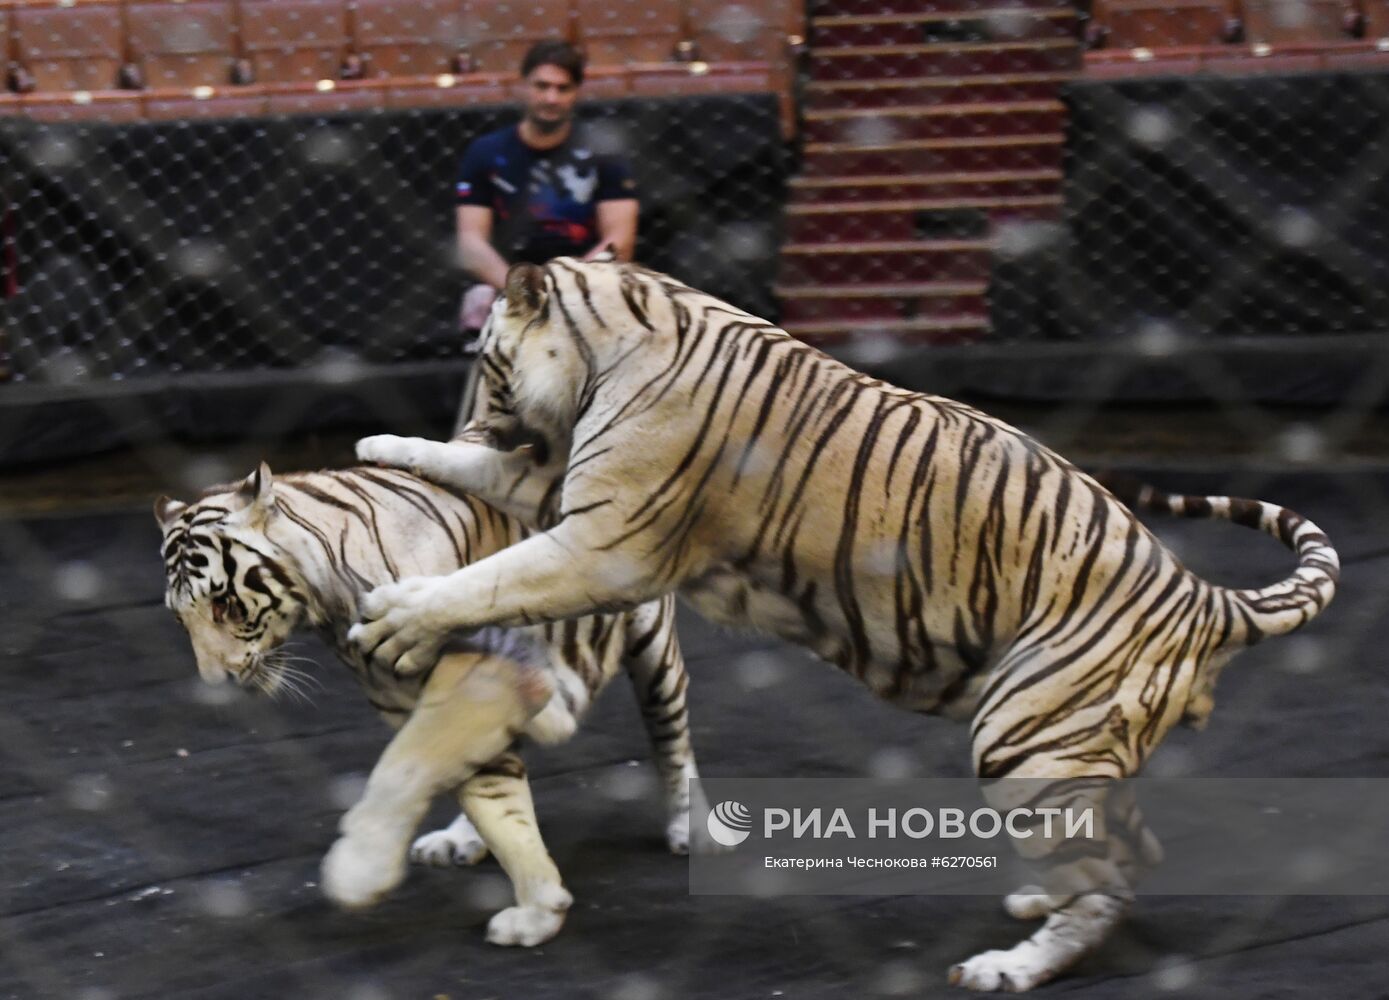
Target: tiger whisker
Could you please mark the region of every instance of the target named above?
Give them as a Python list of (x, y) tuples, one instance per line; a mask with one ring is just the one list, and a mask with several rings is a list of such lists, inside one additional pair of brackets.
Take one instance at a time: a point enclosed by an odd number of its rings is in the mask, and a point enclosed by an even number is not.
[(287, 665), (293, 663), (301, 663), (316, 667), (318, 662), (310, 658), (287, 650), (285, 646), (281, 646), (262, 654), (262, 660), (278, 665)]
[(313, 694), (322, 690), (323, 686), (317, 677), (284, 662), (284, 658), (271, 653), (261, 661), (268, 675), (268, 687), (261, 688), (273, 697), (282, 693), (290, 700), (310, 706), (314, 704)]
[(282, 676), (281, 685), (289, 695), (300, 698), (307, 704), (313, 705), (313, 689), (303, 683), (302, 679), (291, 677)]
[(313, 674), (282, 661), (276, 660), (272, 665), (282, 676), (301, 682), (308, 687), (321, 690), (324, 684)]
[(280, 689), (288, 700), (298, 704), (310, 707), (314, 706), (314, 701), (307, 692), (291, 683), (287, 682), (281, 682)]

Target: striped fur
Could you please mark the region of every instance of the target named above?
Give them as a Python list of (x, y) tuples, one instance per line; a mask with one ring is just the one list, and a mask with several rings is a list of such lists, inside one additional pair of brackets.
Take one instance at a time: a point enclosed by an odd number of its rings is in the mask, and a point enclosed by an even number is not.
[(399, 731), (370, 778), (364, 797), (343, 819), (343, 835), (325, 860), (324, 891), (351, 908), (372, 903), (402, 878), (411, 835), (435, 793), (456, 793), (465, 812), (448, 829), (420, 837), (411, 853), (417, 861), (447, 865), (476, 861), (490, 848), (513, 879), (519, 904), (495, 915), (488, 938), (502, 944), (536, 944), (558, 931), (570, 899), (536, 829), (525, 772), (513, 745), (522, 733), (547, 742), (569, 737), (600, 690), (620, 671), (629, 672), (651, 738), (669, 809), (668, 843), (679, 854), (688, 849), (689, 781), (696, 776), (685, 704), (686, 676), (674, 627), (673, 598), (663, 598), (622, 613), (509, 630), (490, 628), (453, 640), (435, 667), (407, 679), (375, 666), (345, 639), (365, 593), (382, 582), (453, 571), (528, 537), (523, 524), (474, 498), (429, 484), (397, 470), (361, 468), (273, 477), (264, 466), (238, 487), (215, 489), (190, 506), (163, 499), (155, 510), (163, 530), (167, 604), (190, 633), (199, 669), (208, 681), (232, 680), (267, 693), (302, 693), (311, 679), (293, 666), (283, 644), (300, 625), (316, 629), (354, 673), (372, 706)]
[[(355, 638), (378, 662), (408, 673), (433, 660), (438, 636), (450, 628), (554, 620), (678, 590), (710, 619), (769, 632), (811, 649), (903, 708), (971, 720), (975, 770), (982, 779), (1025, 778), (1052, 781), (1059, 801), (1081, 784), (1109, 810), (1109, 843), (1095, 857), (1056, 859), (1093, 890), (1037, 907), (1014, 899), (1009, 909), (1049, 916), (1042, 929), (1014, 949), (978, 955), (954, 969), (953, 980), (974, 989), (1027, 989), (1055, 975), (1101, 941), (1126, 908), (1135, 871), (1159, 854), (1134, 805), (1106, 801), (1107, 783), (1136, 773), (1174, 723), (1203, 723), (1211, 711), (1214, 676), (1229, 657), (1248, 644), (1301, 627), (1332, 600), (1338, 575), (1337, 555), (1315, 524), (1277, 505), (1226, 498), (1171, 497), (1139, 489), (1129, 494), (1135, 504), (1188, 516), (1224, 518), (1266, 531), (1296, 551), (1299, 565), (1286, 580), (1258, 589), (1224, 589), (1194, 576), (1101, 484), (1020, 431), (960, 402), (901, 389), (858, 373), (756, 318), (664, 276), (629, 265), (585, 264), (562, 258), (542, 268), (517, 266), (485, 332), (470, 437), (448, 445), (381, 437), (359, 442), (359, 458), (418, 468), (432, 478), (489, 496), (560, 494), (553, 528), (427, 587), (383, 587), (369, 596)], [(522, 426), (544, 449), (485, 448), (487, 427)], [(1030, 841), (1043, 859), (1053, 845)]]

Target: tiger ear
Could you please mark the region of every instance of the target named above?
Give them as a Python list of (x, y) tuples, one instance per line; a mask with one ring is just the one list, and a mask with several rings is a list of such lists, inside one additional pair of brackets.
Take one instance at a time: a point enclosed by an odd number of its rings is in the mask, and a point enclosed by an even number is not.
[(241, 483), (237, 490), (237, 497), (257, 515), (264, 515), (274, 507), (273, 478), (269, 465), (262, 461), (256, 470)]
[(508, 271), (504, 290), (508, 311), (518, 315), (534, 313), (540, 309), (545, 299), (544, 270), (537, 265), (526, 263), (519, 263), (512, 266)]
[(187, 509), (188, 504), (172, 499), (167, 496), (160, 496), (155, 502), (153, 510), (156, 520), (162, 529), (166, 529)]

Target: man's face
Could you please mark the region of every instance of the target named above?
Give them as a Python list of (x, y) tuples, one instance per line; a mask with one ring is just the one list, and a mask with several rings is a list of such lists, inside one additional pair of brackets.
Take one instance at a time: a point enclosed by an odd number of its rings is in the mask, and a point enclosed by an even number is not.
[(578, 96), (578, 89), (567, 71), (557, 66), (549, 65), (539, 65), (525, 79), (526, 102), (525, 109), (526, 117), (537, 130), (543, 133), (557, 132), (570, 122)]

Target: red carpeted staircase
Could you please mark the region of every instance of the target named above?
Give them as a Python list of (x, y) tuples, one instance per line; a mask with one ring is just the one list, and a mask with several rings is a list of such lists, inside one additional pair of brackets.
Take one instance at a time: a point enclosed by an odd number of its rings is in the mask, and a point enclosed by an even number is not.
[(792, 180), (778, 288), (783, 325), (792, 334), (829, 345), (868, 331), (908, 343), (947, 343), (979, 339), (989, 332), (987, 297), (993, 231), (1007, 220), (1053, 219), (1059, 216), (1064, 114), (1057, 92), (1082, 66), (1075, 9), (1055, 0), (822, 0), (812, 6), (808, 44), (811, 78), (804, 95), (804, 173)]

